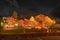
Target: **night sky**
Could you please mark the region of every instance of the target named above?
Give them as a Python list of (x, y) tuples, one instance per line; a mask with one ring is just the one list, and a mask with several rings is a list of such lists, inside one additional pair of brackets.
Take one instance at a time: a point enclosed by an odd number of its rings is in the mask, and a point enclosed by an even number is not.
[[(11, 16), (13, 11), (16, 10), (18, 13), (19, 17), (23, 16), (24, 17), (30, 17), (32, 14), (34, 16), (42, 13), (49, 16), (54, 17), (60, 18), (60, 1), (58, 0), (0, 0), (0, 16)], [(56, 14), (56, 15), (55, 16), (55, 14)]]

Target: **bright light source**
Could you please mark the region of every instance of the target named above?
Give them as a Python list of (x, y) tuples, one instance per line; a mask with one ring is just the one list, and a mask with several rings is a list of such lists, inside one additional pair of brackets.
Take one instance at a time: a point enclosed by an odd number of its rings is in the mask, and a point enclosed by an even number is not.
[(3, 22), (1, 22), (1, 26), (3, 26)]
[(28, 25), (31, 27), (34, 25), (30, 24)]
[(18, 24), (15, 24), (15, 26), (18, 26)]

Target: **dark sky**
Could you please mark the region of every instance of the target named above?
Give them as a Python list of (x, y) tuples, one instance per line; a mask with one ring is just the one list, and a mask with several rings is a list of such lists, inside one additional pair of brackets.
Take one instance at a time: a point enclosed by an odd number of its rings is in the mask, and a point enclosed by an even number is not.
[[(18, 12), (19, 16), (27, 16), (36, 15), (42, 13), (46, 14), (47, 15), (56, 17), (60, 17), (60, 16), (57, 16), (60, 14), (60, 11), (59, 12), (59, 13), (57, 13), (59, 9), (60, 10), (59, 7), (60, 7), (60, 1), (58, 0), (0, 0), (0, 16), (11, 16), (13, 11), (16, 10)], [(56, 10), (57, 10), (57, 11), (56, 12)], [(55, 15), (56, 14), (58, 15)]]

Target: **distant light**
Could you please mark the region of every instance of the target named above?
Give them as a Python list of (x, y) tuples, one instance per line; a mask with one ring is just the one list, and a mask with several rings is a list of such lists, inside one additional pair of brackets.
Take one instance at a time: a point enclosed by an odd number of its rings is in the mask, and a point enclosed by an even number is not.
[(30, 24), (28, 25), (31, 27), (34, 25)]
[(18, 26), (18, 24), (15, 24), (15, 26)]
[(3, 26), (3, 22), (1, 22), (1, 26)]

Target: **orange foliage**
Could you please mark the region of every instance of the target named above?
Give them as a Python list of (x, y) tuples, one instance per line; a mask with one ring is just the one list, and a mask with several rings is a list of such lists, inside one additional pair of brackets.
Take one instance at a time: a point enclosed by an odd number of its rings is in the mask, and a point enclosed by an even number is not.
[(51, 19), (50, 17), (43, 15), (38, 15), (34, 17), (32, 15), (30, 19), (23, 18), (25, 19), (21, 20), (18, 20), (11, 17), (8, 17), (7, 22), (11, 24), (14, 23), (16, 23), (16, 21), (19, 25), (20, 26), (24, 28), (28, 28), (29, 29), (33, 28), (40, 29), (47, 29), (46, 24), (51, 25), (51, 24), (55, 24), (56, 22), (56, 21)]

